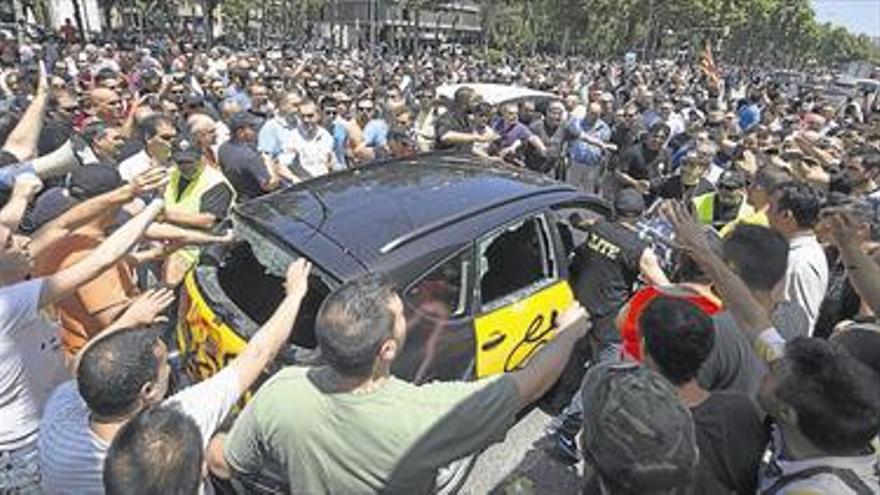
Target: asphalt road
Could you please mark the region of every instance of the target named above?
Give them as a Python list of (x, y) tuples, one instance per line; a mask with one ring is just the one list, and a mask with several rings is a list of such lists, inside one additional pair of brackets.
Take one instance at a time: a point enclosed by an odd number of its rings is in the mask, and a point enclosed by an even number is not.
[(580, 492), (580, 466), (567, 466), (550, 454), (551, 440), (546, 434), (546, 429), (552, 418), (536, 408), (509, 431), (504, 442), (492, 446), (481, 455), (460, 493), (467, 494), (501, 494), (520, 495), (533, 494), (574, 494)]

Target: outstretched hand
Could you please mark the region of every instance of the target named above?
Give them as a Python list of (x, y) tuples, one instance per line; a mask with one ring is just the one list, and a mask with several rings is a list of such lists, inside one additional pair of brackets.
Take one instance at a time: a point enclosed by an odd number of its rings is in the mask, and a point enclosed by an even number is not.
[(119, 320), (124, 323), (122, 326), (129, 328), (138, 326), (142, 326), (168, 322), (167, 317), (160, 315), (175, 299), (174, 292), (166, 288), (157, 288), (145, 292), (134, 300), (120, 317)]
[(289, 297), (296, 297), (302, 299), (305, 295), (308, 288), (308, 277), (311, 270), (312, 264), (304, 258), (300, 258), (292, 263), (288, 267), (286, 275), (285, 288), (286, 292)]
[(682, 248), (692, 253), (709, 252), (711, 249), (707, 242), (703, 227), (698, 223), (685, 204), (679, 201), (667, 201), (660, 206), (660, 212), (663, 218), (669, 222), (675, 233), (675, 242)]

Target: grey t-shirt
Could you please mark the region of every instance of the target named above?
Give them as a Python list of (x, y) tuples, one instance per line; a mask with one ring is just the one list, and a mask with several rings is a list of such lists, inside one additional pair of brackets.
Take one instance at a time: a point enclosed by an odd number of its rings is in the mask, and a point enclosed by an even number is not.
[(712, 391), (733, 391), (742, 393), (754, 398), (757, 394), (761, 378), (767, 370), (765, 363), (756, 355), (748, 338), (738, 327), (734, 319), (728, 311), (724, 311), (715, 315), (713, 319), (715, 326), (715, 344), (709, 357), (703, 364), (697, 375), (698, 382), (705, 388)]

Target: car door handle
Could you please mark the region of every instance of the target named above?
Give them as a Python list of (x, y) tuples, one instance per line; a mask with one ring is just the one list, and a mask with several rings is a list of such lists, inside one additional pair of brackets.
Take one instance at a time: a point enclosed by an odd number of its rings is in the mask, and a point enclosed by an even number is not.
[(494, 333), (481, 347), (482, 351), (486, 352), (491, 350), (501, 344), (505, 339), (506, 335), (499, 333)]

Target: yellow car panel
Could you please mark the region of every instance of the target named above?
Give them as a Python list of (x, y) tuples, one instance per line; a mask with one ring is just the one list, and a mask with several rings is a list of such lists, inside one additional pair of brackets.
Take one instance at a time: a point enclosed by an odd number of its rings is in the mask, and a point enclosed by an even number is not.
[(556, 332), (555, 323), (559, 315), (569, 307), (575, 298), (568, 283), (564, 279), (521, 300), (476, 318), (474, 323), (476, 338), (476, 376), (482, 377), (515, 370), (542, 345), (552, 339)]
[(239, 336), (214, 313), (202, 296), (195, 281), (195, 271), (190, 271), (185, 278), (182, 294), (183, 302), (180, 307), (180, 312), (177, 327), (178, 344), (190, 376), (200, 381), (215, 374), (243, 350), (247, 342)]

